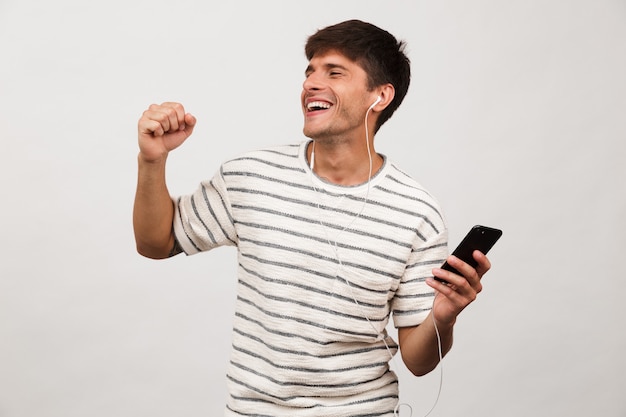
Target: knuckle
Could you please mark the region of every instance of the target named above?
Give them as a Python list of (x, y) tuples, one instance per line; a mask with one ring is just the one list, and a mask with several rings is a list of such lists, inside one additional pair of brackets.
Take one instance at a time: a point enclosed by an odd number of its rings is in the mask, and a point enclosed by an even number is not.
[(153, 120), (154, 120), (161, 123), (165, 122), (167, 119), (167, 115), (164, 113), (157, 113), (153, 116)]
[(165, 113), (168, 118), (175, 118), (177, 114), (176, 110), (173, 108), (170, 107), (166, 109)]

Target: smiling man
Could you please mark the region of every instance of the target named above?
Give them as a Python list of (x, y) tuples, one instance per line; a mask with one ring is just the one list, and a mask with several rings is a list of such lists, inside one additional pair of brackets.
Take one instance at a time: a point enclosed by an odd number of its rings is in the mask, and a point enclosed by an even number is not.
[[(193, 195), (171, 198), (164, 179), (167, 155), (190, 137), (197, 120), (178, 103), (151, 105), (139, 119), (139, 169), (134, 211), (134, 227), (138, 253), (154, 259), (166, 258), (182, 252), (191, 255), (225, 245), (235, 246), (238, 252), (237, 295), (232, 340), (232, 352), (227, 378), (229, 396), (225, 416), (393, 416), (398, 403), (398, 379), (388, 366), (399, 346), (404, 363), (416, 376), (431, 372), (452, 345), (453, 326), (459, 313), (481, 292), (481, 277), (491, 267), (488, 259), (477, 251), (474, 255), (479, 265), (475, 269), (451, 256), (448, 260), (462, 275), (438, 269), (447, 257), (447, 229), (438, 204), (420, 184), (397, 168), (387, 157), (374, 151), (374, 135), (400, 105), (409, 88), (410, 68), (403, 43), (387, 32), (370, 24), (352, 19), (320, 30), (308, 39), (305, 50), (308, 61), (301, 96), (306, 141), (255, 151), (224, 163), (212, 179), (203, 181)], [(398, 329), (398, 344), (385, 331), (390, 318)], [(439, 283), (433, 276), (444, 279), (448, 284)]]

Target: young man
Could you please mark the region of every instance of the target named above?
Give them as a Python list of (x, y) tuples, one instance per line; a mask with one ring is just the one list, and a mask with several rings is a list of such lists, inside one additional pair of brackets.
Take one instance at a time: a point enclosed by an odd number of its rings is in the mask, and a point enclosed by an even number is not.
[[(481, 291), (480, 277), (491, 267), (486, 257), (476, 251), (477, 269), (451, 257), (447, 260), (463, 274), (456, 275), (437, 268), (447, 257), (447, 229), (437, 202), (422, 187), (374, 149), (374, 134), (396, 109), (407, 92), (410, 77), (409, 62), (403, 51), (404, 45), (383, 29), (360, 21), (348, 21), (322, 29), (308, 39), (306, 53), (308, 60), (301, 98), (304, 121), (303, 134), (312, 140), (253, 152), (224, 163), (213, 179), (202, 182), (196, 193), (172, 200), (165, 184), (165, 162), (169, 152), (183, 143), (191, 134), (197, 120), (178, 103), (152, 104), (139, 121), (139, 171), (134, 213), (134, 226), (138, 252), (150, 258), (167, 258), (183, 251), (189, 255), (224, 245), (238, 247), (238, 280), (231, 359), (227, 377), (229, 394), (226, 416), (392, 416), (398, 402), (397, 378), (387, 364), (399, 347), (384, 330), (391, 315), (398, 330), (402, 360), (416, 376), (432, 371), (451, 346), (455, 318)], [(433, 279), (433, 275), (447, 280), (447, 286)], [(443, 352), (438, 349), (438, 331)]]

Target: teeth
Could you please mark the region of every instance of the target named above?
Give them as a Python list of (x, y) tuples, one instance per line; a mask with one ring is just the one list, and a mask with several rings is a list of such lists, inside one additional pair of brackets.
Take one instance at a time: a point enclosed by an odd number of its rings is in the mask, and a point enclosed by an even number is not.
[(329, 103), (319, 101), (315, 101), (307, 104), (307, 109), (310, 110), (323, 109), (327, 109), (331, 107)]

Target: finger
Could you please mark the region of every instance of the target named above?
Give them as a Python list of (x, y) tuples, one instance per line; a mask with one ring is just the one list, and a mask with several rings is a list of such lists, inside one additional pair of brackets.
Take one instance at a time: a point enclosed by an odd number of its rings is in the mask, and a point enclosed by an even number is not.
[(479, 278), (478, 274), (475, 268), (470, 265), (459, 258), (453, 255), (448, 257), (447, 262), (463, 276), (466, 278)]
[(473, 258), (477, 261), (478, 265), (477, 264), (476, 270), (479, 276), (481, 277), (491, 269), (491, 264), (489, 260), (486, 255), (477, 250), (473, 252)]
[(183, 109), (181, 114), (182, 105), (175, 103), (165, 103), (161, 104), (152, 104), (144, 114), (147, 117), (160, 123), (165, 133), (178, 131), (181, 123), (185, 123), (181, 120), (185, 117)]
[(161, 122), (155, 120), (145, 113), (144, 112), (144, 117), (140, 118), (138, 130), (140, 134), (144, 134), (156, 136), (160, 136), (164, 135), (165, 131), (166, 131)]
[(436, 280), (442, 284), (442, 285), (446, 285), (451, 286), (460, 283), (464, 278), (450, 271), (439, 268), (432, 268), (432, 272)]
[[(166, 111), (161, 107), (157, 105), (151, 105), (148, 110), (145, 111), (142, 116), (142, 120), (145, 120), (153, 122), (160, 123), (161, 129), (154, 129), (153, 131), (156, 136), (160, 136), (169, 131), (171, 127), (171, 121), (167, 111)], [(156, 134), (161, 131), (162, 130), (162, 134)]]
[(184, 116), (184, 120), (185, 124), (189, 126), (194, 127), (197, 121), (195, 117), (191, 114), (190, 113), (186, 113)]
[(175, 102), (165, 102), (161, 105), (168, 110), (168, 114), (170, 118), (171, 131), (179, 130), (183, 130), (185, 127), (185, 110), (182, 104)]
[(457, 311), (456, 315), (476, 299), (478, 294), (465, 280), (465, 289), (461, 289), (455, 285), (442, 283), (432, 278), (428, 278), (425, 283), (435, 290), (437, 295), (444, 297), (452, 303), (453, 309)]
[(463, 288), (466, 284), (472, 287), (474, 291), (478, 292), (482, 291), (482, 285), (480, 280), (481, 276), (478, 274), (477, 270), (467, 263), (452, 254), (447, 260), (450, 265), (459, 272), (460, 276), (452, 273), (454, 277), (452, 281), (448, 281), (456, 284), (458, 288)]
[[(469, 294), (471, 296), (481, 290), (479, 286), (477, 290), (475, 287), (476, 285), (469, 282), (467, 278), (461, 275), (456, 274), (450, 271), (439, 268), (434, 268), (432, 271), (434, 276), (433, 281), (439, 284), (436, 288), (432, 285), (430, 286), (447, 295), (453, 293), (457, 293), (461, 295)], [(478, 286), (480, 283), (477, 278)]]
[(444, 282), (438, 280), (433, 278), (426, 278), (426, 282), (430, 287), (434, 289), (438, 292), (448, 295), (452, 294), (456, 290), (456, 286), (448, 281)]
[(195, 126), (197, 122), (197, 120), (192, 114), (188, 113), (184, 115), (184, 118), (183, 129), (187, 131), (187, 136), (191, 135)]
[(174, 107), (166, 104), (156, 105), (158, 104), (152, 104), (149, 108), (144, 114), (147, 117), (153, 120), (158, 121), (162, 125), (164, 132), (168, 133), (169, 132), (178, 130), (179, 126), (178, 116), (177, 111)]

